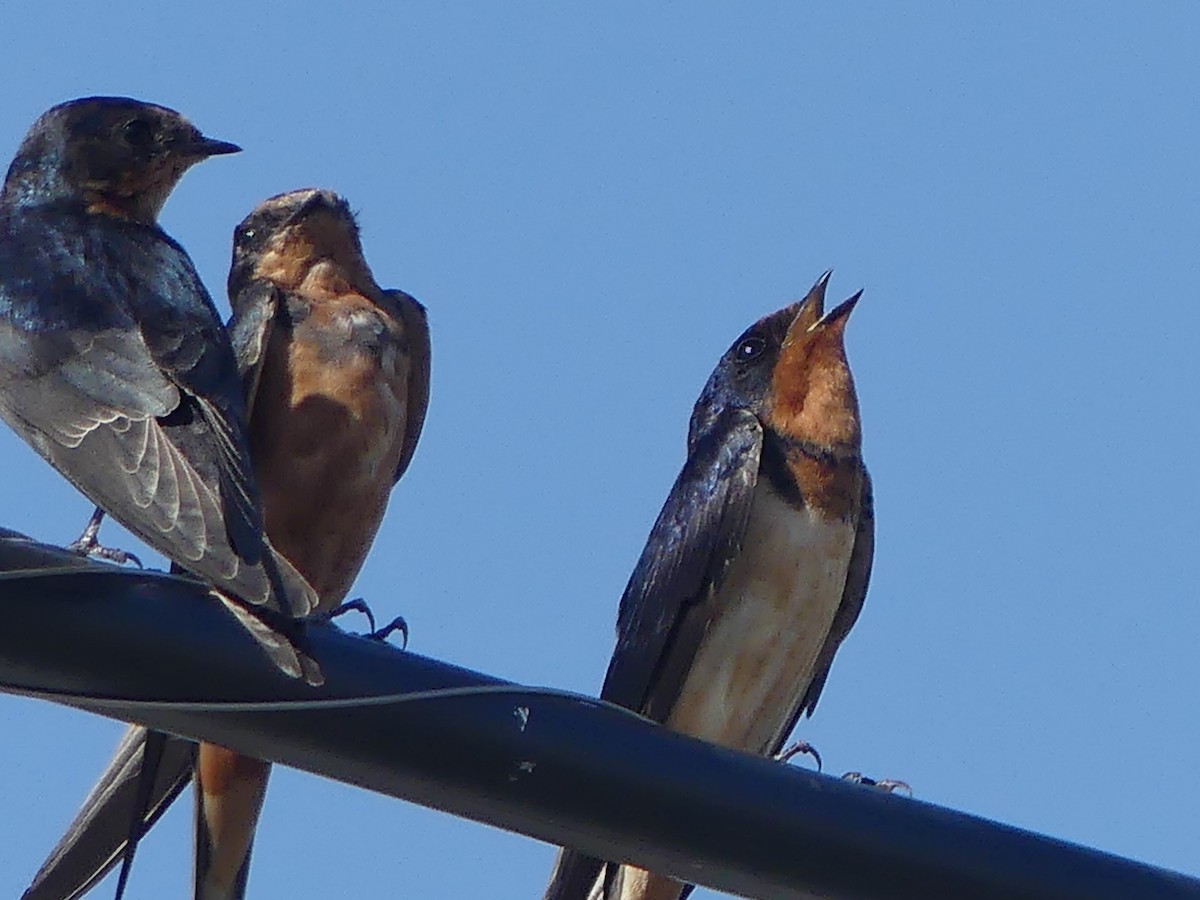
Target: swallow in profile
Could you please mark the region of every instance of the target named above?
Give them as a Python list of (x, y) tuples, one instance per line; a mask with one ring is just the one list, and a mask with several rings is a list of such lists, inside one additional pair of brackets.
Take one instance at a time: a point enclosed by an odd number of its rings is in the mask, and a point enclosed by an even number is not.
[[(355, 219), (345, 200), (328, 190), (307, 189), (272, 197), (257, 207), (235, 230), (229, 293), (234, 314), (229, 326), (249, 410), (249, 433), (256, 474), (263, 493), (267, 532), (276, 548), (293, 563), (320, 595), (315, 615), (331, 613), (345, 597), (364, 560), (383, 517), (392, 487), (410, 465), (423, 424), (429, 399), (430, 341), (425, 308), (404, 292), (379, 288), (365, 260)], [(146, 729), (130, 728), (96, 788), (25, 894), (27, 900), (62, 900), (79, 895), (103, 876), (124, 850), (130, 808), (138, 809), (148, 828), (193, 776), (196, 788), (194, 897), (204, 900), (231, 900), (245, 895), (252, 844), (271, 765), (216, 746), (167, 737), (145, 802), (133, 800), (139, 761), (150, 756)]]
[(282, 626), (316, 608), (317, 593), (265, 539), (259, 485), (251, 466), (244, 400), (232, 347), (211, 300), (186, 252), (160, 228), (156, 220), (169, 194), (189, 167), (208, 157), (239, 151), (237, 145), (209, 138), (175, 111), (126, 98), (92, 97), (54, 106), (37, 120), (18, 149), (0, 193), (0, 417), (86, 496), (178, 567), (207, 582), (283, 672), (319, 684), (320, 673)]
[[(759, 320), (741, 335), (719, 361), (694, 408), (689, 429), (687, 459), (659, 515), (620, 602), (616, 646), (600, 696), (676, 730), (730, 748), (765, 756), (777, 754), (800, 716), (814, 711), (836, 652), (857, 619), (865, 597), (872, 562), (874, 528), (871, 483), (862, 459), (859, 408), (844, 345), (844, 328), (861, 292), (825, 313), (826, 272), (804, 299)], [(563, 850), (545, 894), (546, 900), (676, 900), (692, 890), (680, 882), (628, 865), (610, 864), (572, 850)]]

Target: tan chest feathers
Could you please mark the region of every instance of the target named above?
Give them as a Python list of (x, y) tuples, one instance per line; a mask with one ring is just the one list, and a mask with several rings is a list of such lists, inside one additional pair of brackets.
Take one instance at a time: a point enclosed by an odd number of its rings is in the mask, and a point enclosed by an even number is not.
[(669, 727), (733, 748), (759, 754), (767, 752), (790, 721), (814, 675), (814, 667), (842, 599), (856, 523), (826, 518), (814, 509), (795, 510), (760, 481), (741, 554), (730, 567), (714, 605), (715, 616), (706, 633), (668, 721)]
[(364, 349), (342, 348), (332, 360), (327, 346), (305, 338), (302, 331), (272, 337), (263, 366), (250, 422), (253, 454), (264, 501), (267, 531), (274, 545), (305, 575), (321, 597), (321, 609), (328, 609), (342, 601), (363, 561), (383, 515), (404, 444), (407, 425), (408, 360), (398, 348), (386, 348), (380, 356)]

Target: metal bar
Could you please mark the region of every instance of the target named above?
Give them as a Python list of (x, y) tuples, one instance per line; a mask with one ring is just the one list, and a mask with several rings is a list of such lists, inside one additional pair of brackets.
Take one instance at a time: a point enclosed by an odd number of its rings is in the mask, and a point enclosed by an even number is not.
[(676, 734), (597, 700), (513, 684), (316, 625), (310, 631), (313, 651), (325, 671), (326, 685), (314, 689), (280, 676), (220, 606), (194, 581), (97, 565), (0, 529), (0, 688), (222, 744), (253, 755), (611, 859), (620, 859), (724, 891), (759, 898), (1043, 898), (1160, 898), (1200, 898), (1200, 880), (786, 765), (731, 752)]

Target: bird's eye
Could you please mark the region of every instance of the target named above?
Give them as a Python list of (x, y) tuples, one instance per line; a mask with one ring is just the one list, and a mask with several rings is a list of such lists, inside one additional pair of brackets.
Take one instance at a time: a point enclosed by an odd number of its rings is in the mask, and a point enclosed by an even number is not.
[(766, 343), (763, 339), (751, 337), (744, 340), (739, 343), (735, 350), (735, 357), (738, 362), (748, 362), (753, 360), (760, 356), (766, 348)]
[(256, 229), (252, 228), (247, 228), (238, 232), (238, 243), (242, 245), (248, 244), (253, 241), (256, 235)]
[(144, 148), (153, 142), (153, 128), (149, 122), (141, 118), (136, 118), (126, 123), (122, 129), (122, 136), (129, 145), (136, 148)]

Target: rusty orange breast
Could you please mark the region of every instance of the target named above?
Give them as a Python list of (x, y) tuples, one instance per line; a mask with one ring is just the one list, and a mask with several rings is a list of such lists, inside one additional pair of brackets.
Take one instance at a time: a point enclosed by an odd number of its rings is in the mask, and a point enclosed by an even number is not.
[[(287, 327), (275, 327), (266, 351), (250, 428), (257, 473), (263, 493), (267, 530), (274, 545), (305, 575), (321, 597), (321, 610), (331, 609), (344, 598), (365, 557), (383, 516), (405, 441), (409, 368), (397, 324), (362, 295), (345, 295), (336, 302), (313, 303), (309, 315)], [(355, 337), (355, 325), (367, 317), (378, 323), (369, 344)]]

